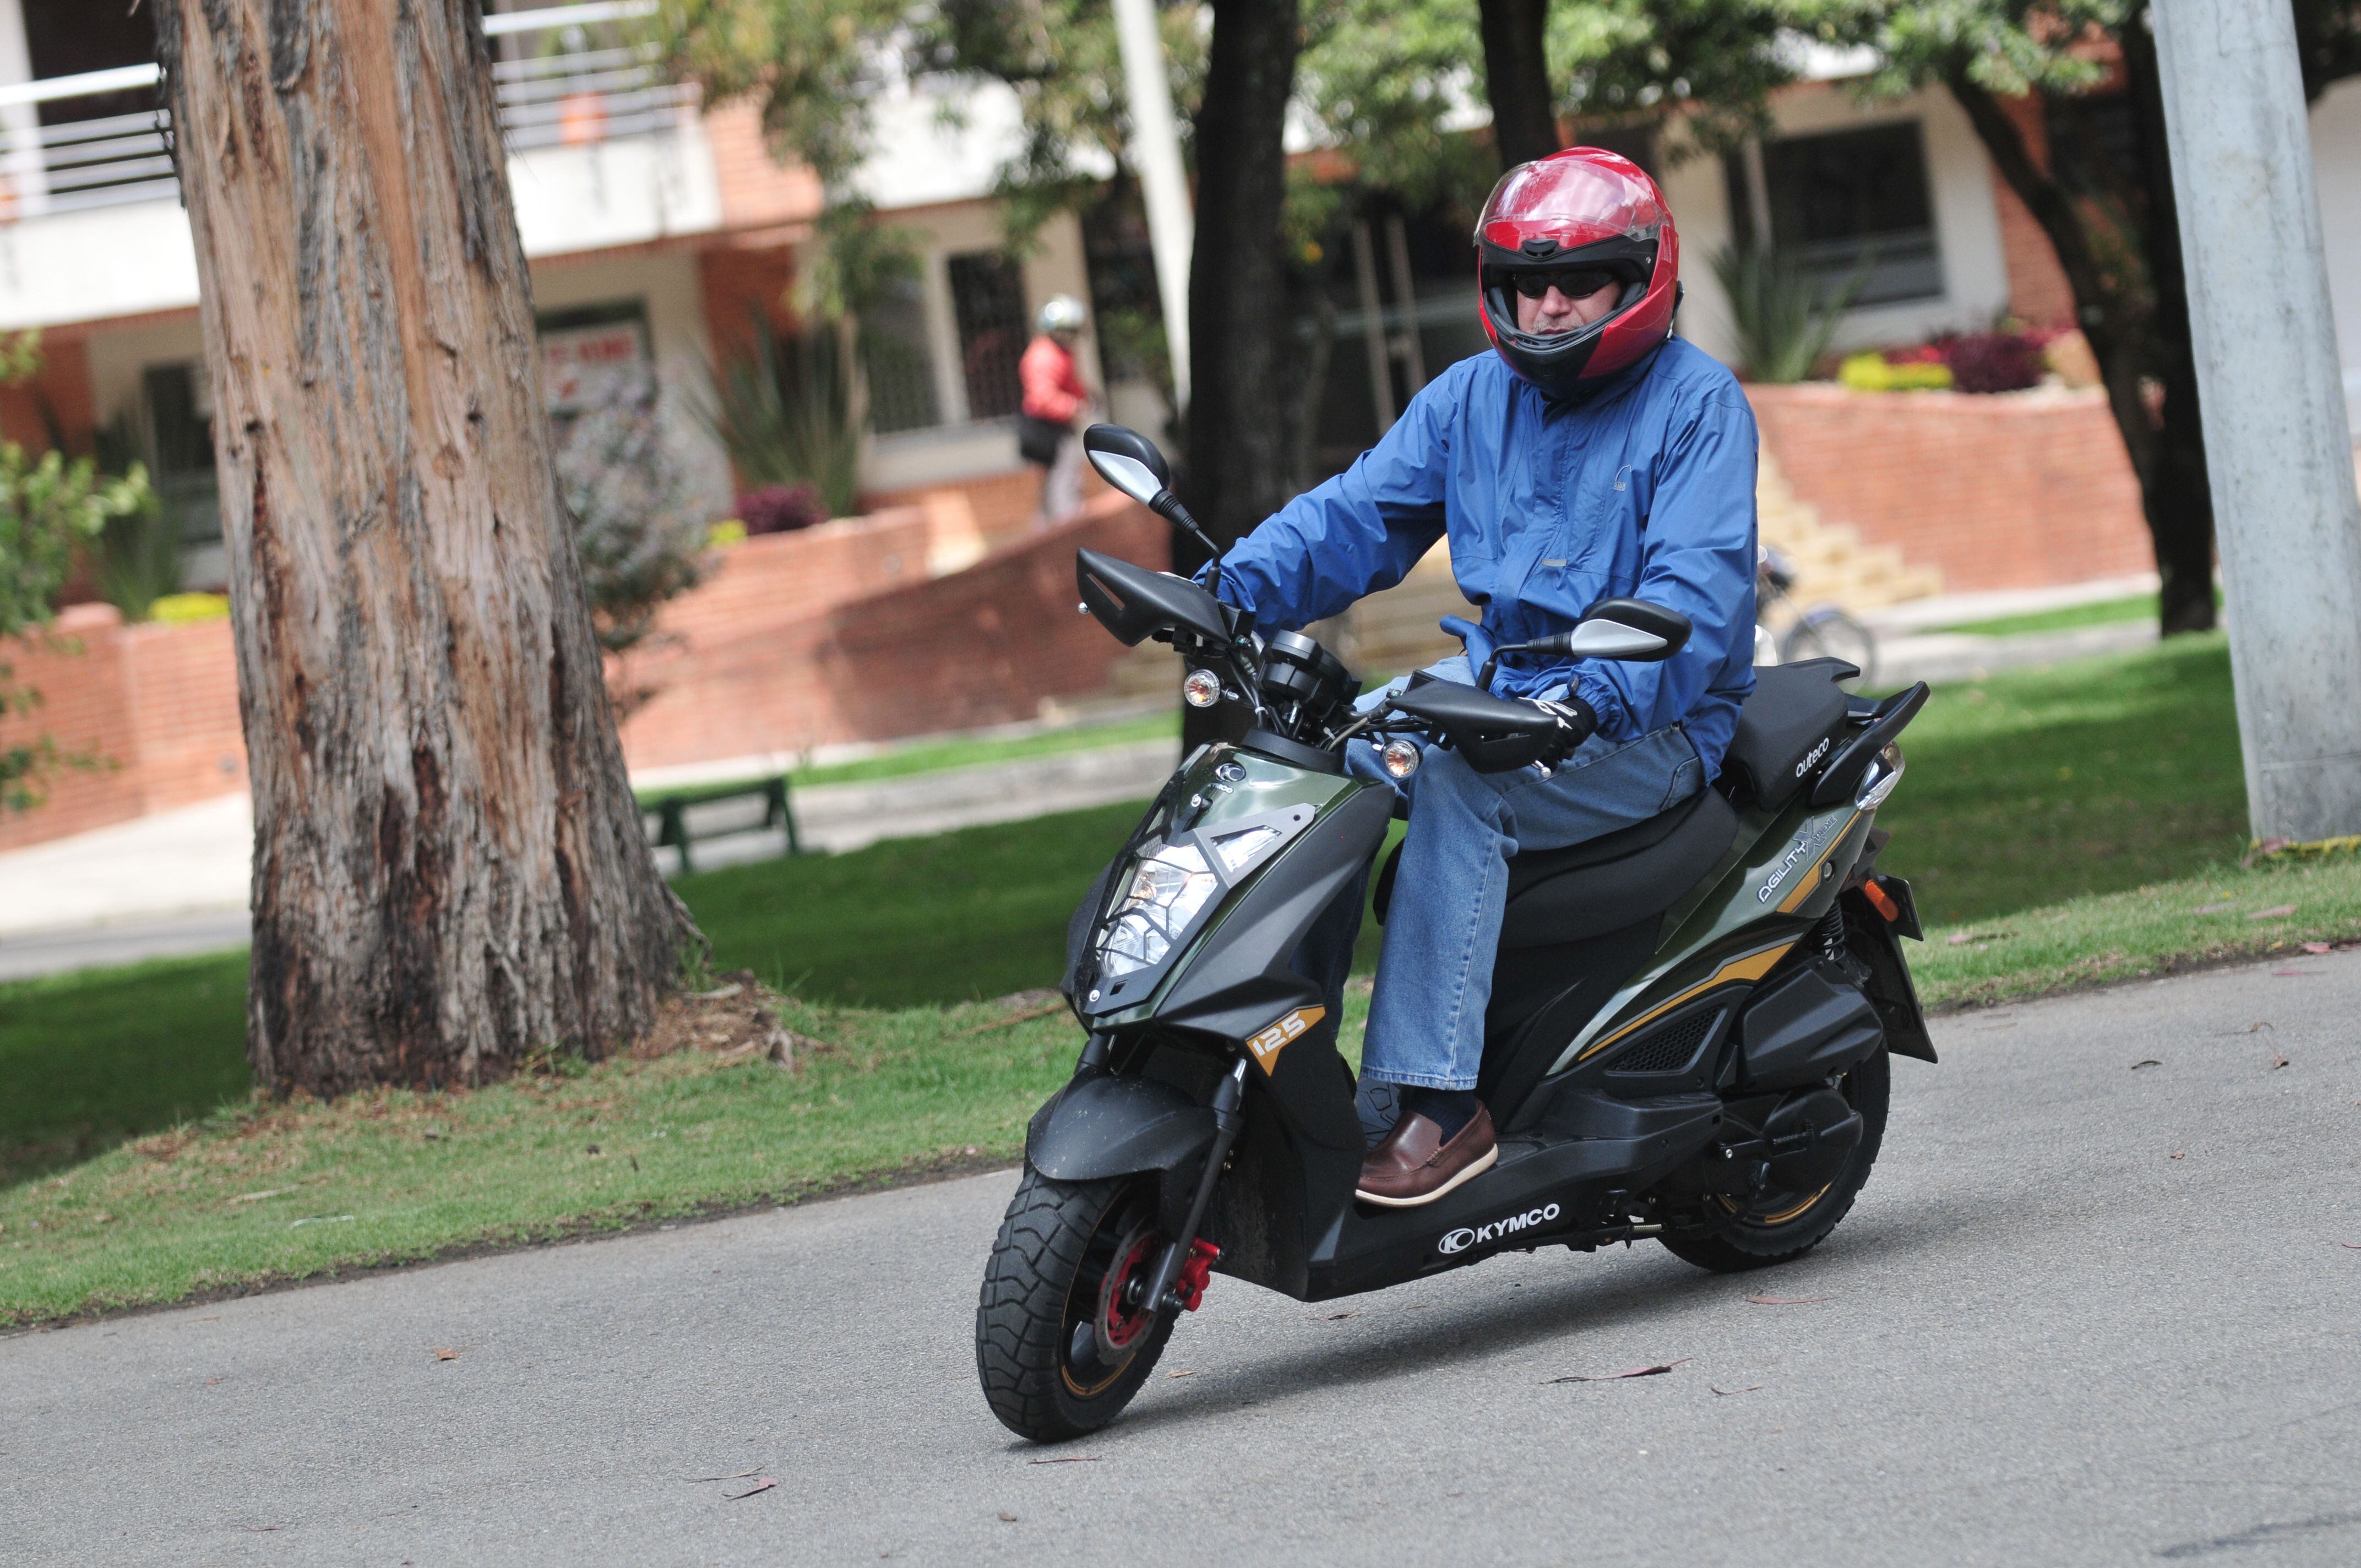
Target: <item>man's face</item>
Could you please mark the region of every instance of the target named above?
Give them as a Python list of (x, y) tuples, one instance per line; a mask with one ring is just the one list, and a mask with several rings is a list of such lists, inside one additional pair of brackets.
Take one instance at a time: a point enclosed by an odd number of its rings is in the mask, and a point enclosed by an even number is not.
[[(1545, 335), (1569, 332), (1599, 320), (1613, 311), (1621, 292), (1615, 280), (1594, 274), (1545, 274), (1520, 280), (1515, 297), (1519, 329), (1530, 334)], [(1526, 290), (1545, 284), (1545, 290), (1536, 298)]]

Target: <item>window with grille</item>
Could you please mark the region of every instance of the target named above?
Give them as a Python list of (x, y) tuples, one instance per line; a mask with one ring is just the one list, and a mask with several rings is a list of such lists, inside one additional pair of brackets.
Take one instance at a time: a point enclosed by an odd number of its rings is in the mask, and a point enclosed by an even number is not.
[(896, 281), (883, 299), (863, 312), (861, 322), (862, 363), (866, 376), (871, 428), (879, 434), (928, 428), (941, 422), (931, 356), (928, 352), (923, 287), (917, 279)]
[(949, 257), (947, 266), (970, 419), (986, 421), (1017, 414), (1022, 396), (1017, 366), (1027, 341), (1023, 286), (1017, 267), (1002, 252), (977, 252)]
[[(1920, 125), (1916, 121), (1780, 138), (1762, 146), (1762, 162), (1771, 243), (1792, 256), (1818, 281), (1824, 297), (1832, 297), (1858, 276), (1857, 306), (1936, 297), (1944, 291), (1940, 258), (1932, 220), (1931, 192)], [(1742, 241), (1757, 243), (1744, 160), (1733, 155), (1727, 162), (1733, 224)]]
[(201, 361), (148, 366), (141, 378), (151, 480), (164, 510), (185, 544), (203, 545), (219, 542), (222, 537), (213, 438), (209, 378)]

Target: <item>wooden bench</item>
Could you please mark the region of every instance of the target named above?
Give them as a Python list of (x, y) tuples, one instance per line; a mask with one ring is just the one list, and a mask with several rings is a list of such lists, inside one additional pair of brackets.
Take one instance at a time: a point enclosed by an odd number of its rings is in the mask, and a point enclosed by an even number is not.
[(661, 821), (655, 847), (676, 847), (684, 875), (694, 871), (691, 856), (692, 836), (686, 817), (688, 807), (726, 800), (759, 796), (766, 803), (761, 828), (784, 825), (789, 856), (804, 853), (791, 804), (787, 775), (778, 774), (766, 777), (666, 790), (640, 795), (639, 804), (642, 812), (657, 814)]

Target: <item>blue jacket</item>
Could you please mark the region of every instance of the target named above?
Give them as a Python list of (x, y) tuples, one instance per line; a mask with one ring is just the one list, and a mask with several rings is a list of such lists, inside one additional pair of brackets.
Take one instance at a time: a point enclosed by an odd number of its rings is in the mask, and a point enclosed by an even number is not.
[(1505, 696), (1543, 696), (1566, 684), (1598, 714), (1600, 734), (1622, 740), (1681, 721), (1711, 778), (1734, 732), (1739, 704), (1753, 686), (1757, 431), (1750, 408), (1733, 375), (1704, 352), (1676, 338), (1579, 405), (1553, 404), (1490, 352), (1460, 361), (1425, 387), (1386, 434), (1346, 470), (1287, 504), (1225, 554), (1219, 590), (1267, 636), (1339, 613), (1367, 594), (1395, 586), (1446, 532), (1454, 574), (1463, 595), (1484, 612), (1468, 651), (1478, 667), (1492, 647), (1565, 630), (1604, 597), (1633, 596), (1681, 611), (1695, 628), (1682, 652), (1661, 663), (1504, 659), (1493, 688)]

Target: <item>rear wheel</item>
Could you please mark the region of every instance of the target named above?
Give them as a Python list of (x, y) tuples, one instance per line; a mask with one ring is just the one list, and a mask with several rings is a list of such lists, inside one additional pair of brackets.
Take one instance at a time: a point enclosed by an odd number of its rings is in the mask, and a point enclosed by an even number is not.
[(1679, 1258), (1715, 1272), (1739, 1272), (1789, 1261), (1811, 1250), (1830, 1234), (1850, 1210), (1875, 1162), (1887, 1118), (1890, 1089), (1890, 1055), (1882, 1047), (1846, 1073), (1836, 1085), (1863, 1120), (1863, 1135), (1840, 1169), (1824, 1185), (1812, 1191), (1765, 1191), (1749, 1201), (1719, 1198), (1708, 1200), (1709, 1212), (1723, 1217), (1702, 1233), (1665, 1234), (1657, 1238)]
[(1140, 1298), (1167, 1240), (1156, 1227), (1153, 1183), (1137, 1179), (1073, 1183), (1052, 1180), (1027, 1169), (1010, 1205), (988, 1263), (977, 1311), (976, 1347), (980, 1382), (994, 1413), (1008, 1429), (1033, 1442), (1060, 1442), (1099, 1430), (1115, 1418), (1148, 1377), (1170, 1336), (1175, 1313), (1148, 1311)]

